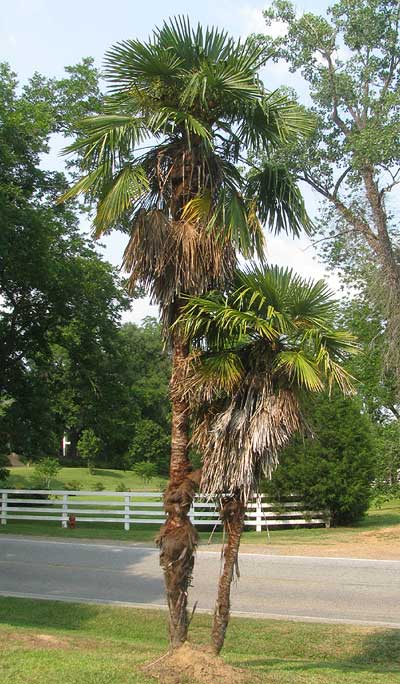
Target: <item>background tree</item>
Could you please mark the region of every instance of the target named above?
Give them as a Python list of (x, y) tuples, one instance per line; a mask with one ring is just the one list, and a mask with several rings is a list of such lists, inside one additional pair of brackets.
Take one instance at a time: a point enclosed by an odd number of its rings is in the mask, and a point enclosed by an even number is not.
[(152, 420), (144, 419), (137, 424), (134, 437), (129, 447), (129, 458), (133, 468), (139, 463), (145, 461), (151, 464), (154, 469), (154, 473), (164, 474), (168, 474), (168, 465), (170, 446), (170, 435), (166, 434), (161, 425)]
[(286, 59), (292, 71), (300, 71), (309, 87), (316, 127), (312, 138), (305, 144), (288, 146), (285, 157), (286, 162), (298, 178), (309, 184), (337, 214), (339, 233), (353, 234), (367, 247), (385, 286), (385, 297), (389, 354), (386, 361), (400, 379), (400, 317), (398, 303), (400, 296), (400, 276), (399, 247), (393, 191), (400, 181), (398, 146), (400, 131), (399, 104), (400, 43), (399, 39), (400, 11), (398, 0), (341, 0), (330, 7), (326, 17), (310, 13), (298, 14), (289, 0), (276, 0), (264, 13), (267, 29), (277, 21), (283, 23), (287, 33), (275, 39), (267, 36), (261, 38), (268, 51), (273, 51), (276, 59)]
[(89, 471), (93, 473), (96, 460), (101, 451), (101, 441), (90, 427), (89, 429), (83, 430), (77, 445), (79, 455), (86, 463)]
[[(111, 89), (101, 116), (86, 118), (81, 124), (82, 136), (68, 150), (80, 153), (83, 176), (64, 196), (65, 200), (80, 193), (97, 202), (94, 224), (97, 235), (116, 227), (125, 227), (131, 235), (123, 263), (130, 274), (130, 286), (143, 285), (159, 305), (166, 334), (180, 312), (182, 294), (200, 294), (212, 288), (225, 286), (235, 264), (237, 250), (246, 256), (262, 253), (263, 240), (261, 222), (267, 222), (275, 229), (297, 234), (308, 222), (301, 196), (290, 174), (266, 161), (262, 166), (254, 167), (248, 179), (237, 169), (243, 150), (266, 151), (308, 129), (307, 119), (288, 99), (276, 93), (267, 94), (257, 74), (263, 60), (262, 52), (249, 41), (236, 42), (223, 31), (190, 27), (188, 19), (178, 18), (157, 29), (145, 44), (132, 39), (115, 45), (106, 56), (105, 75)], [(167, 522), (159, 538), (169, 606), (171, 642), (174, 648), (186, 640), (188, 621), (186, 607), (197, 536), (187, 514), (195, 487), (188, 456), (189, 426), (188, 404), (173, 391), (170, 473), (170, 486), (165, 495)], [(188, 349), (175, 328), (170, 338), (172, 349), (172, 388), (179, 386)]]
[(362, 353), (351, 358), (347, 363), (347, 368), (357, 379), (357, 391), (363, 403), (363, 409), (371, 417), (376, 446), (376, 467), (374, 492), (380, 491), (380, 496), (395, 496), (398, 489), (396, 482), (398, 442), (396, 437), (399, 427), (400, 408), (396, 378), (388, 366), (387, 359), (390, 352), (387, 333), (386, 285), (368, 247), (359, 236), (338, 230), (337, 219), (331, 211), (326, 210), (320, 215), (319, 228), (322, 235), (330, 236), (329, 240), (323, 239), (319, 244), (320, 255), (327, 265), (338, 273), (344, 289), (351, 293), (351, 296), (342, 298), (340, 306), (340, 319), (344, 326), (354, 332), (361, 347)]
[(279, 464), (266, 488), (269, 494), (277, 501), (284, 500), (289, 494), (296, 493), (307, 509), (312, 510), (327, 509), (332, 525), (351, 524), (360, 520), (368, 508), (373, 492), (372, 483), (376, 475), (377, 447), (372, 421), (368, 415), (362, 411), (362, 404), (358, 398), (343, 398), (336, 392), (332, 398), (325, 394), (308, 399), (304, 411), (313, 433), (296, 439), (282, 452)]
[(300, 400), (301, 393), (321, 392), (326, 383), (330, 389), (336, 383), (344, 393), (352, 392), (351, 377), (342, 365), (344, 358), (355, 349), (352, 336), (335, 328), (335, 307), (330, 293), (323, 281), (315, 282), (305, 281), (288, 270), (271, 267), (237, 273), (234, 285), (225, 294), (213, 293), (206, 297), (190, 298), (178, 322), (182, 327), (186, 338), (194, 344), (195, 350), (187, 368), (187, 377), (184, 387), (199, 415), (192, 440), (202, 452), (203, 462), (201, 488), (207, 495), (221, 498), (221, 514), (227, 538), (214, 615), (212, 642), (215, 652), (219, 653), (223, 645), (230, 614), (230, 588), (237, 562), (245, 508), (249, 496), (258, 489), (261, 475), (270, 477), (277, 464), (280, 451), (286, 446), (293, 435), (305, 426)]
[(40, 459), (35, 466), (34, 473), (39, 488), (50, 489), (52, 481), (55, 477), (59, 471), (61, 467), (57, 459), (49, 457), (45, 457)]
[(141, 477), (144, 483), (148, 483), (156, 476), (157, 472), (156, 466), (148, 461), (142, 461), (136, 463), (133, 467), (133, 471), (140, 477)]

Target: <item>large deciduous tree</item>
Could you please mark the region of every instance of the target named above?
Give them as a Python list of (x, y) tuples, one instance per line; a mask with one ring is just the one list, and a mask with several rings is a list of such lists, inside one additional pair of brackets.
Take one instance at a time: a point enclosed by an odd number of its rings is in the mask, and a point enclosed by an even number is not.
[(6, 393), (12, 400), (8, 409), (0, 418), (1, 451), (14, 450), (31, 458), (57, 454), (65, 428), (76, 428), (76, 396), (85, 404), (86, 416), (96, 398), (99, 403), (100, 389), (106, 375), (99, 370), (99, 359), (113, 354), (120, 314), (126, 306), (126, 297), (111, 266), (102, 261), (91, 242), (80, 234), (75, 207), (55, 206), (55, 200), (66, 187), (65, 175), (44, 169), (45, 155), (49, 148), (51, 135), (57, 133), (70, 134), (73, 129), (72, 118), (96, 111), (99, 104), (97, 73), (88, 59), (79, 65), (67, 69), (68, 77), (58, 80), (45, 78), (35, 74), (25, 86), (18, 87), (16, 76), (7, 65), (0, 65), (0, 338), (0, 394)]
[(245, 506), (250, 495), (256, 492), (261, 475), (269, 477), (277, 464), (280, 451), (305, 424), (299, 395), (320, 391), (335, 384), (345, 393), (352, 392), (352, 379), (342, 364), (347, 355), (355, 350), (354, 338), (349, 334), (335, 328), (335, 308), (332, 296), (323, 281), (307, 282), (290, 271), (274, 267), (238, 272), (232, 285), (225, 294), (212, 293), (206, 297), (190, 298), (178, 320), (186, 340), (191, 340), (194, 348), (186, 369), (187, 375), (184, 389), (198, 416), (192, 440), (202, 453), (203, 463), (201, 489), (205, 494), (221, 498), (221, 514), (227, 537), (215, 611), (212, 635), (213, 649), (218, 653), (223, 645), (230, 613), (230, 588), (237, 563)]
[[(308, 222), (299, 190), (285, 168), (267, 161), (258, 167), (252, 167), (248, 178), (237, 166), (249, 149), (255, 154), (271, 150), (308, 129), (307, 117), (285, 97), (265, 90), (258, 75), (264, 52), (249, 41), (236, 42), (223, 31), (190, 27), (188, 19), (180, 18), (166, 23), (146, 43), (131, 39), (117, 44), (106, 54), (105, 75), (110, 90), (101, 115), (83, 120), (81, 124), (82, 135), (68, 150), (80, 154), (84, 174), (65, 196), (65, 200), (81, 192), (97, 202), (94, 223), (97, 235), (116, 227), (127, 231), (130, 236), (124, 258), (132, 288), (138, 283), (144, 286), (159, 305), (166, 333), (179, 314), (184, 294), (200, 294), (212, 288), (223, 287), (231, 277), (238, 251), (245, 256), (263, 253), (262, 222), (275, 229), (297, 234)], [(172, 345), (172, 420), (170, 484), (165, 496), (167, 519), (159, 537), (170, 615), (170, 635), (173, 648), (185, 641), (188, 627), (187, 596), (193, 565), (197, 535), (187, 515), (195, 489), (195, 477), (191, 475), (188, 454), (189, 428), (189, 405), (174, 389), (181, 385), (188, 346), (175, 327), (170, 337)]]
[(275, 0), (264, 13), (268, 29), (279, 24), (279, 38), (265, 36), (262, 40), (278, 59), (286, 59), (292, 71), (300, 71), (309, 86), (316, 126), (313, 136), (305, 145), (294, 145), (287, 149), (286, 160), (298, 178), (309, 184), (335, 210), (337, 233), (354, 233), (367, 246), (380, 273), (380, 280), (385, 283), (389, 346), (388, 363), (395, 372), (400, 386), (400, 348), (398, 342), (400, 335), (400, 274), (399, 245), (396, 216), (395, 190), (400, 182), (399, 149), (400, 127), (399, 103), (400, 97), (400, 5), (398, 0), (340, 0), (329, 8), (325, 17), (310, 13), (298, 14), (290, 0)]

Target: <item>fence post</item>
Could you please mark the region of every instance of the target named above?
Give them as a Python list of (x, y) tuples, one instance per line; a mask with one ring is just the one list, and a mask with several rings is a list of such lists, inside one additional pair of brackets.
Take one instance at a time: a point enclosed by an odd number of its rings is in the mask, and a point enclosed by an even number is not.
[(2, 492), (2, 496), (1, 517), (1, 524), (6, 526), (7, 522), (7, 501), (8, 497), (7, 492)]
[(195, 525), (195, 505), (194, 501), (195, 501), (193, 498), (189, 511), (189, 519), (192, 524)]
[(124, 511), (125, 509), (124, 524), (124, 530), (129, 532), (130, 528), (130, 524), (129, 520), (130, 516), (130, 495), (126, 495), (128, 496), (125, 496), (125, 504)]
[(256, 532), (261, 532), (262, 530), (262, 502), (261, 495), (258, 494), (256, 498)]
[(68, 522), (68, 494), (64, 494), (62, 498), (62, 528), (67, 528)]

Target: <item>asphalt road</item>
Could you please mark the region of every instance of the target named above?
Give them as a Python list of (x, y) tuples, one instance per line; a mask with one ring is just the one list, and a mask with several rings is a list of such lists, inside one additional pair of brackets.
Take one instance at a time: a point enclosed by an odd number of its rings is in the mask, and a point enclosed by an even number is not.
[[(240, 560), (241, 580), (231, 588), (233, 613), (258, 617), (367, 624), (400, 628), (400, 561), (387, 561), (255, 555), (243, 553)], [(0, 539), (0, 595), (154, 607), (164, 607), (163, 585), (156, 551), (150, 548), (108, 544), (50, 541), (4, 535)], [(213, 606), (220, 565), (219, 553), (202, 551), (198, 553), (193, 588), (190, 595), (191, 603), (197, 600), (199, 610), (210, 610)]]

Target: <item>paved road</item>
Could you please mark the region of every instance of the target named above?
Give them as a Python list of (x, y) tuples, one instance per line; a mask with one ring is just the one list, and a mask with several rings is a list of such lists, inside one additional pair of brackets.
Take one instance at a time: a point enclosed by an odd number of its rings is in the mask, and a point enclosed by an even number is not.
[[(241, 580), (233, 587), (232, 605), (234, 613), (265, 617), (334, 622), (351, 622), (400, 628), (400, 561), (386, 561), (253, 555), (243, 553), (241, 557)], [(108, 544), (48, 541), (29, 538), (2, 536), (0, 540), (0, 594), (63, 600), (153, 606), (164, 606), (163, 586), (156, 551), (150, 548)], [(219, 553), (200, 551), (197, 560), (191, 602), (198, 600), (198, 609), (210, 610), (213, 605), (220, 563)]]

